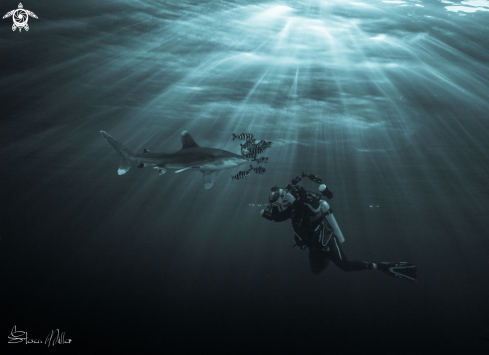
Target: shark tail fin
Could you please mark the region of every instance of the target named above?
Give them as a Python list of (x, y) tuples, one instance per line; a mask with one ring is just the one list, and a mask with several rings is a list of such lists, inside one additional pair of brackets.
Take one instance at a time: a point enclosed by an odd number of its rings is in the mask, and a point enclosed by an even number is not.
[(125, 174), (129, 170), (131, 166), (130, 162), (130, 158), (134, 156), (133, 152), (111, 136), (111, 135), (104, 131), (100, 131), (103, 137), (107, 139), (107, 140), (121, 157), (121, 161), (118, 170), (118, 174), (121, 175)]

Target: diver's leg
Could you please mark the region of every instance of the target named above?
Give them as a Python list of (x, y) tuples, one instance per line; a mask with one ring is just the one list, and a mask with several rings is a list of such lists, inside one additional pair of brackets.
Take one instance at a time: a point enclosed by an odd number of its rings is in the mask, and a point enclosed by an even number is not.
[(330, 249), (328, 253), (328, 258), (339, 268), (343, 271), (347, 272), (352, 271), (359, 271), (376, 268), (375, 264), (357, 260), (349, 260), (343, 251), (338, 241), (336, 236), (333, 236), (328, 243)]
[(328, 257), (327, 256), (327, 252), (317, 248), (309, 248), (309, 258), (310, 266), (311, 270), (314, 275), (318, 275), (323, 271), (325, 270), (329, 263)]

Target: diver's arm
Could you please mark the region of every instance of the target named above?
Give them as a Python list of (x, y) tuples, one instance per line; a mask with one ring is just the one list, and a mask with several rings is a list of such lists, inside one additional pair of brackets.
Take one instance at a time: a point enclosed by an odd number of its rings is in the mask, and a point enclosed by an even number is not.
[(276, 222), (281, 222), (291, 218), (292, 210), (293, 210), (292, 206), (290, 206), (285, 209), (286, 210), (279, 211), (277, 207), (274, 207), (275, 210), (276, 208), (276, 212), (273, 216), (273, 220)]
[(271, 221), (273, 220), (273, 216), (271, 212), (267, 210), (262, 209), (260, 212), (260, 215), (264, 218)]
[(279, 210), (275, 205), (271, 210), (271, 212), (269, 209), (260, 211), (261, 216), (266, 219), (271, 221), (280, 222), (284, 221), (290, 218), (291, 217), (292, 209), (290, 205), (286, 210), (280, 211)]

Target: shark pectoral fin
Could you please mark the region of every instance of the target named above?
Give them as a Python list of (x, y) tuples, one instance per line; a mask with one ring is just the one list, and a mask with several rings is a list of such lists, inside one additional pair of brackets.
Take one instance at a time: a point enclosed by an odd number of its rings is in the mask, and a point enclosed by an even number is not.
[(106, 138), (109, 143), (116, 151), (121, 157), (121, 162), (119, 166), (118, 173), (119, 175), (123, 175), (131, 168), (130, 161), (134, 156), (134, 153), (129, 149), (122, 144), (105, 131), (100, 131), (101, 135)]
[(122, 175), (126, 173), (131, 167), (130, 161), (126, 157), (122, 157), (121, 160), (118, 170), (118, 175)]
[(204, 183), (204, 187), (206, 190), (212, 188), (214, 185), (216, 178), (216, 173), (211, 171), (203, 171)]
[(192, 168), (192, 166), (187, 167), (176, 171), (174, 172), (176, 173), (180, 173), (181, 172)]

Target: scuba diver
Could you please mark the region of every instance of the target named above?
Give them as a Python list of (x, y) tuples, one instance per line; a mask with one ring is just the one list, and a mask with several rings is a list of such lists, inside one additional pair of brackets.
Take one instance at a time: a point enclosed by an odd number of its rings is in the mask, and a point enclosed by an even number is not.
[[(303, 172), (301, 176), (297, 176), (284, 190), (276, 186), (272, 188), (267, 209), (260, 211), (261, 216), (268, 220), (278, 222), (284, 221), (290, 218), (295, 234), (294, 238), (295, 243), (292, 247), (298, 246), (302, 250), (309, 248), (309, 260), (312, 273), (318, 275), (327, 268), (330, 260), (343, 271), (379, 270), (389, 275), (405, 280), (416, 282), (416, 265), (406, 262), (384, 262), (374, 263), (356, 260), (349, 260), (342, 250), (341, 245), (345, 240), (329, 205), (322, 197), (332, 198), (333, 194), (319, 177), (312, 174), (308, 175)], [(308, 191), (298, 184), (305, 177), (321, 185), (319, 187), (320, 194)]]

